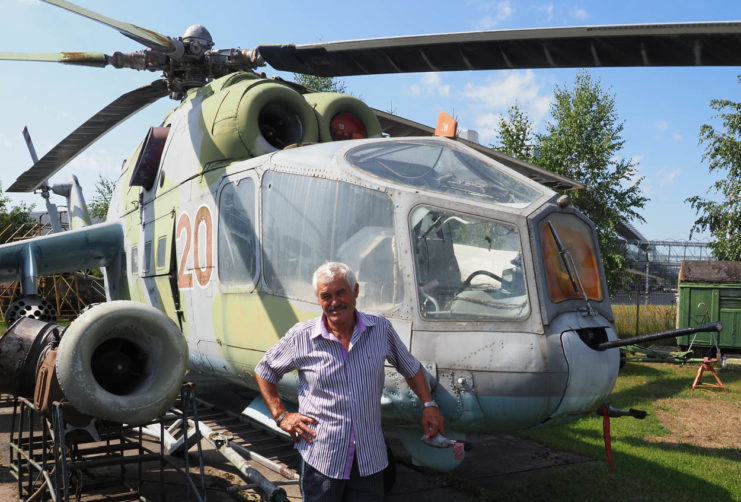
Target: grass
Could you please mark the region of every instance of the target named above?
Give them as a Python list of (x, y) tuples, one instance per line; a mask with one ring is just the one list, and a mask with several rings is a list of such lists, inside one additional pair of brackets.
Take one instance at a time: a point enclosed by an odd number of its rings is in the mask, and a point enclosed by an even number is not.
[[(719, 501), (741, 501), (741, 371), (720, 371), (719, 375), (730, 392), (706, 389), (689, 390), (698, 368), (694, 365), (682, 367), (668, 364), (648, 364), (628, 363), (622, 371), (609, 401), (614, 407), (645, 409), (650, 415), (642, 421), (628, 417), (611, 420), (612, 449), (616, 472), (610, 472), (606, 458), (600, 417), (588, 418), (567, 426), (532, 431), (524, 436), (552, 447), (586, 456), (597, 460), (582, 466), (560, 469), (519, 484), (507, 492), (505, 500), (590, 501), (618, 501), (661, 500), (684, 501), (708, 500)], [(709, 430), (709, 437), (705, 440), (686, 435), (685, 428), (690, 425)], [(710, 419), (705, 412), (710, 409), (723, 410), (721, 423)], [(731, 438), (730, 442), (714, 439), (722, 433)]]
[(638, 325), (638, 331), (636, 334), (636, 305), (625, 305), (613, 305), (612, 309), (615, 320), (615, 326), (618, 336), (622, 338), (670, 330), (675, 328), (676, 318), (676, 305), (640, 305), (638, 311), (639, 322)]

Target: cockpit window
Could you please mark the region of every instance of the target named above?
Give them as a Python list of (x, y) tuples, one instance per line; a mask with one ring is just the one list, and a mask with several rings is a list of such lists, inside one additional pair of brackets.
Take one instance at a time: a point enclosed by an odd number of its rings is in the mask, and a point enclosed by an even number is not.
[(403, 296), (403, 281), (399, 265), (393, 221), (393, 202), (387, 194), (343, 182), (271, 171), (263, 176), (263, 272), (269, 290), (273, 293), (316, 303), (316, 293), (311, 286), (312, 275), (316, 268), (326, 261), (340, 261), (349, 265), (355, 272), (360, 286), (358, 308), (387, 313), (400, 306)]
[(586, 298), (597, 301), (604, 299), (598, 261), (591, 229), (586, 223), (571, 214), (552, 213), (540, 225), (540, 237), (542, 245), (547, 284), (550, 298), (555, 304), (566, 300)]
[(420, 206), (413, 210), (410, 217), (420, 308), (423, 317), (430, 319), (476, 320), (505, 319), (519, 319), (527, 317), (530, 311), (524, 277), (519, 233), (515, 227), (505, 223), (479, 219), (470, 216), (428, 207)]
[(441, 142), (417, 140), (413, 142), (381, 142), (360, 146), (347, 152), (347, 159), (359, 169), (389, 181), (413, 187), (451, 195), (520, 207), (524, 207), (533, 202), (542, 195), (540, 191), (518, 179), (498, 166), (491, 165)]

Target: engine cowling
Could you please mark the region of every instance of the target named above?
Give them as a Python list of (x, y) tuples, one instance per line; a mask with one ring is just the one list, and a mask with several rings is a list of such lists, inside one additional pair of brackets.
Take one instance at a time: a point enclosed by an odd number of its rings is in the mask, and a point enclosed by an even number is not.
[(316, 114), (319, 128), (319, 141), (325, 142), (373, 137), (381, 137), (382, 129), (378, 119), (371, 109), (366, 104), (356, 97), (341, 93), (319, 92), (307, 94), (303, 97), (313, 108)]
[[(143, 304), (127, 301), (115, 301), (101, 304), (80, 315), (63, 333), (56, 349), (56, 378), (65, 397), (79, 412), (107, 420), (135, 425), (142, 424), (164, 413), (176, 399), (186, 370), (188, 354), (186, 342), (177, 326), (157, 309)], [(0, 340), (0, 357), (6, 370), (0, 370), (0, 391), (18, 393), (27, 397), (29, 385), (20, 386), (14, 381), (20, 377), (35, 376), (42, 362), (56, 343), (53, 334), (64, 329), (58, 326), (29, 319), (19, 319)], [(22, 347), (12, 355), (8, 349)]]
[(217, 80), (207, 86), (201, 93), (212, 92), (203, 100), (201, 108), (206, 136), (200, 146), (200, 159), (203, 164), (216, 161), (244, 159), (258, 156), (291, 146), (317, 142), (318, 138), (317, 120), (311, 107), (298, 92), (278, 81), (258, 78), (246, 73), (237, 73)]

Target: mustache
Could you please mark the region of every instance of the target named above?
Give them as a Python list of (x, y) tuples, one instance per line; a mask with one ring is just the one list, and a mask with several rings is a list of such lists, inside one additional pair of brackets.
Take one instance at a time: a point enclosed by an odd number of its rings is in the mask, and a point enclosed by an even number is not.
[(347, 309), (347, 304), (342, 304), (331, 307), (327, 307), (327, 313), (332, 313), (343, 310)]

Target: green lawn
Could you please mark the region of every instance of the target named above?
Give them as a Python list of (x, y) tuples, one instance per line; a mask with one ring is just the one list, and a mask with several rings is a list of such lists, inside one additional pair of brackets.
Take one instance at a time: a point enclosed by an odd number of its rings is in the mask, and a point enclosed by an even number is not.
[[(595, 416), (565, 427), (537, 430), (524, 435), (529, 438), (559, 449), (577, 453), (599, 460), (594, 464), (558, 470), (519, 485), (507, 494), (506, 500), (593, 501), (625, 501), (660, 500), (683, 501), (741, 501), (741, 370), (721, 370), (718, 374), (730, 392), (712, 389), (689, 390), (698, 369), (697, 365), (683, 367), (667, 364), (628, 363), (622, 370), (609, 402), (619, 408), (635, 408), (649, 411), (649, 416), (643, 420), (624, 417), (611, 420), (613, 456), (617, 471), (610, 472), (605, 453), (602, 431), (602, 418)], [(707, 372), (702, 381), (712, 381)]]

